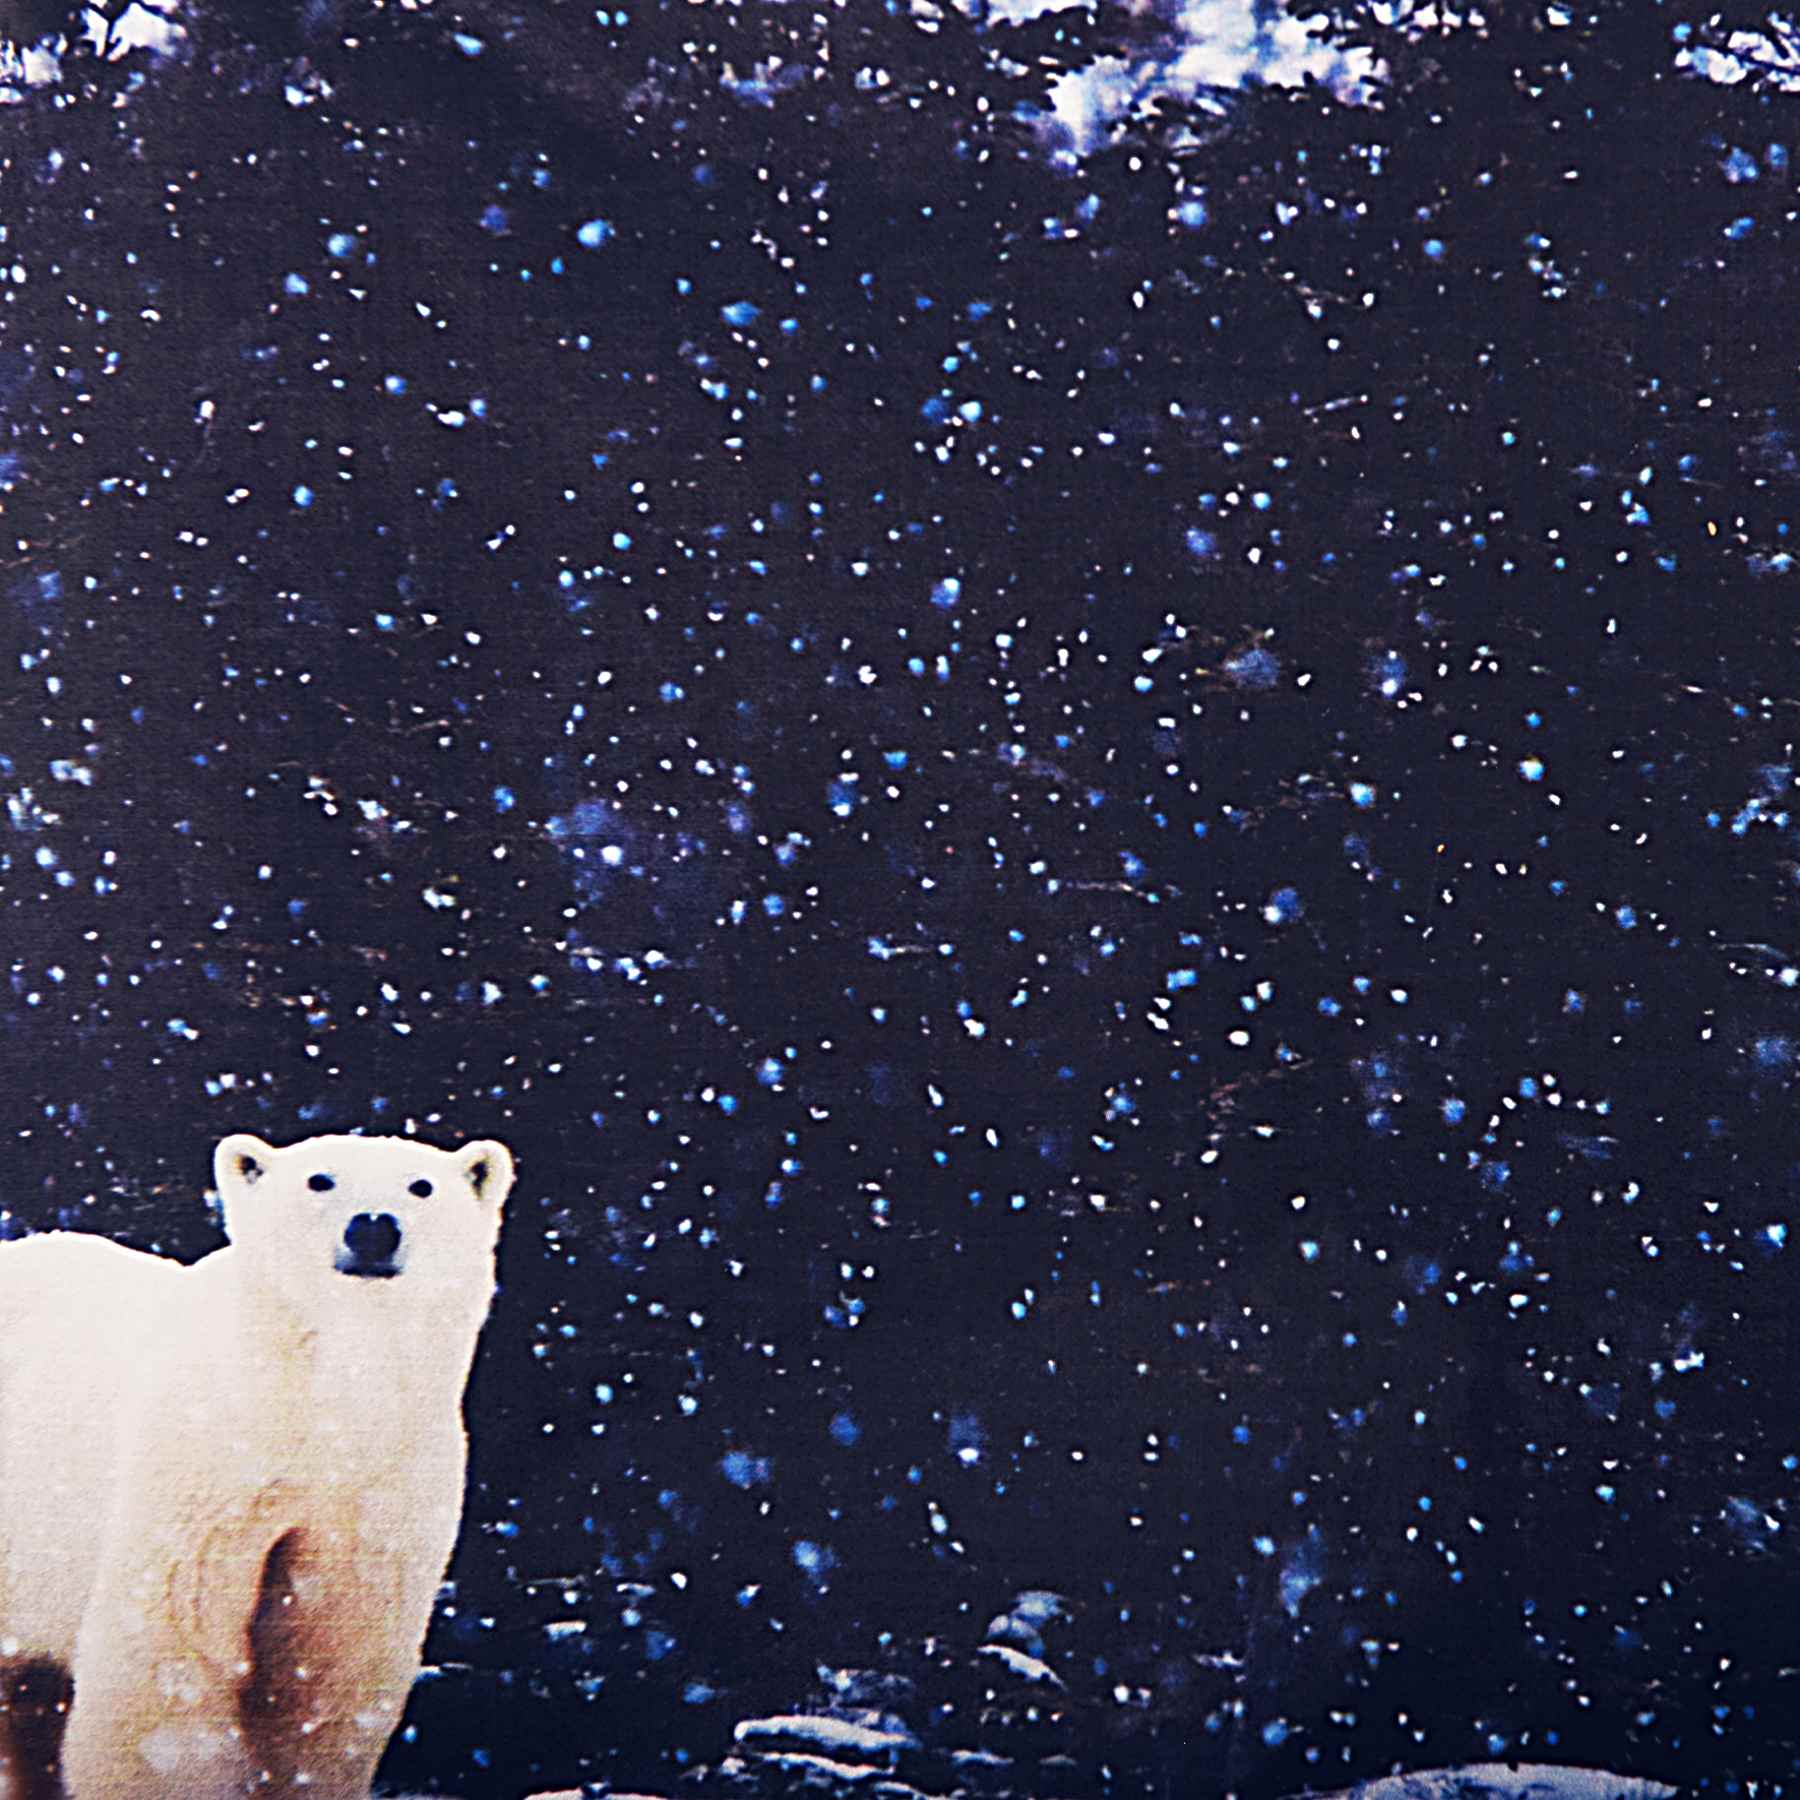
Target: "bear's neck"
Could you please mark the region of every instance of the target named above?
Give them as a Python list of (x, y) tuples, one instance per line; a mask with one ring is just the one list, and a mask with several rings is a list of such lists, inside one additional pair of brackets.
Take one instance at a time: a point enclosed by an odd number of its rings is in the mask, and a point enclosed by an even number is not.
[(333, 1329), (348, 1315), (322, 1321), (306, 1318), (273, 1284), (246, 1284), (239, 1292), (236, 1325), (239, 1361), (276, 1415), (292, 1421), (295, 1438), (324, 1438), (333, 1457), (351, 1463), (389, 1463), (429, 1434), (462, 1438), (462, 1402), (483, 1317), (455, 1298), (406, 1299), (396, 1306), (370, 1307), (364, 1316), (382, 1327), (374, 1337), (360, 1330)]

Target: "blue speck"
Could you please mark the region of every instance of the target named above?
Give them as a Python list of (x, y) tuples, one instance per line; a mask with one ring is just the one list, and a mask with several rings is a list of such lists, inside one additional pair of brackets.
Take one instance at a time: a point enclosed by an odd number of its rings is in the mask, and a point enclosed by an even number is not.
[(760, 308), (755, 304), (747, 300), (738, 300), (730, 303), (721, 308), (721, 315), (728, 324), (738, 327), (751, 325), (760, 315)]
[(1422, 247), (1424, 255), (1429, 259), (1435, 261), (1440, 260), (1446, 255), (1446, 247), (1443, 241), (1437, 238), (1430, 238), (1425, 241)]
[(818, 1577), (829, 1571), (836, 1559), (830, 1550), (807, 1539), (799, 1539), (793, 1546), (792, 1557), (796, 1565), (811, 1576)]
[(1275, 686), (1279, 675), (1279, 664), (1275, 656), (1265, 649), (1257, 648), (1228, 658), (1223, 665), (1225, 673), (1240, 686), (1257, 691), (1269, 690)]
[(934, 586), (931, 595), (932, 604), (942, 610), (951, 610), (956, 606), (960, 598), (962, 585), (960, 579), (953, 576), (941, 578)]
[(593, 249), (601, 247), (616, 235), (614, 226), (606, 219), (596, 218), (583, 223), (577, 230), (577, 240), (584, 248)]
[(1441, 1114), (1447, 1123), (1453, 1125), (1461, 1123), (1466, 1114), (1466, 1104), (1464, 1099), (1453, 1097), (1444, 1100), (1441, 1104)]
[(302, 509), (310, 507), (314, 498), (313, 490), (302, 483), (294, 488), (292, 498), (295, 506)]
[(1304, 909), (1298, 890), (1290, 886), (1283, 886), (1273, 891), (1263, 910), (1264, 921), (1274, 925), (1283, 925), (1293, 922), (1302, 916)]
[(297, 273), (290, 272), (284, 279), (284, 290), (290, 295), (299, 296), (309, 293), (309, 284), (305, 277)]
[(720, 1461), (720, 1470), (726, 1480), (736, 1487), (747, 1490), (769, 1479), (769, 1466), (766, 1459), (754, 1457), (742, 1450), (729, 1451)]

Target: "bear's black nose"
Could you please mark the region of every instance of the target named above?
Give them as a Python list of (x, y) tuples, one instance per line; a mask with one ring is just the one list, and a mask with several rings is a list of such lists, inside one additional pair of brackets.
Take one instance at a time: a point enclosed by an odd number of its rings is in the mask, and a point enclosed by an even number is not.
[(351, 1260), (347, 1272), (388, 1273), (393, 1271), (393, 1260), (403, 1235), (399, 1223), (390, 1213), (360, 1213), (351, 1218), (344, 1230), (343, 1240)]

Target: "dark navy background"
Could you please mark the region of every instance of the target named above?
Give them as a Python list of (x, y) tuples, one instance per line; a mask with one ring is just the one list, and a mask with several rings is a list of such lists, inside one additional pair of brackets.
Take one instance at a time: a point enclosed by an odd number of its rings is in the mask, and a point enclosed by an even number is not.
[[(1234, 95), (1225, 119), (1172, 104), (1080, 162), (1024, 106), (1105, 40), (1083, 13), (1011, 33), (929, 10), (657, 7), (627, 7), (312, 8), (257, 44), (217, 7), (185, 63), (95, 65), (5, 109), (0, 745), (6, 1231), (76, 1226), (191, 1258), (217, 1241), (203, 1197), (216, 1138), (361, 1129), (504, 1138), (519, 1154), (497, 1302), (469, 1404), (475, 1458), (465, 1537), (393, 1781), (480, 1797), (717, 1768), (737, 1719), (816, 1701), (844, 1669), (931, 1745), (1004, 1750), (1015, 1791), (1267, 1794), (1486, 1756), (1601, 1763), (1727, 1793), (1795, 1778), (1795, 1065), (1793, 97), (1677, 76), (1667, 8), (1515, 8), (1492, 31), (1386, 44), (1397, 81), (1374, 110), (1312, 90)], [(1043, 1648), (1067, 1689), (1011, 1700), (975, 1647), (1021, 1588), (1067, 1598)]]

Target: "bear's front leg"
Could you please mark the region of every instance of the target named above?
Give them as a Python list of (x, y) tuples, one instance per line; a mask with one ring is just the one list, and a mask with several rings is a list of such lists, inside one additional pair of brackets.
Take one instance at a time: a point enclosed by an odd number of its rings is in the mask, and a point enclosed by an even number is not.
[(144, 1505), (124, 1506), (107, 1525), (98, 1578), (79, 1631), (74, 1662), (74, 1698), (63, 1747), (63, 1771), (68, 1800), (236, 1800), (265, 1788), (266, 1776), (245, 1729), (242, 1699), (251, 1668), (250, 1631), (264, 1574), (281, 1534), (282, 1495), (271, 1488), (248, 1502), (206, 1514), (197, 1504), (154, 1517)]
[[(195, 1656), (187, 1646), (152, 1632), (133, 1631), (123, 1625), (103, 1655), (94, 1639), (85, 1637), (63, 1749), (63, 1774), (68, 1800), (212, 1800), (235, 1800), (257, 1789), (261, 1777), (249, 1754), (239, 1713), (238, 1681)], [(131, 1666), (120, 1667), (120, 1652)]]
[(401, 1717), (419, 1662), (419, 1651), (434, 1600), (441, 1557), (375, 1540), (351, 1527), (321, 1523), (287, 1535), (269, 1560), (251, 1635), (252, 1676), (245, 1689), (242, 1713), (248, 1750), (278, 1792), (302, 1787), (312, 1800), (367, 1800), (377, 1766)]

